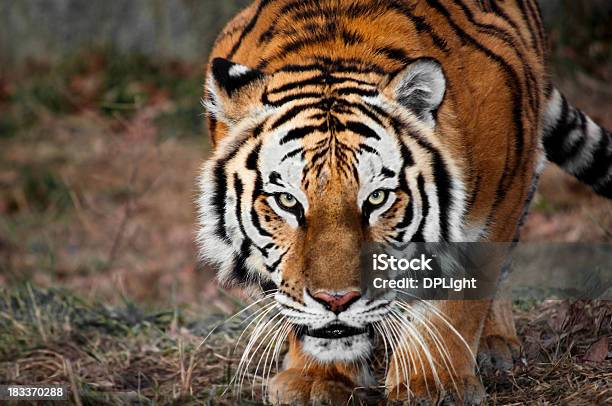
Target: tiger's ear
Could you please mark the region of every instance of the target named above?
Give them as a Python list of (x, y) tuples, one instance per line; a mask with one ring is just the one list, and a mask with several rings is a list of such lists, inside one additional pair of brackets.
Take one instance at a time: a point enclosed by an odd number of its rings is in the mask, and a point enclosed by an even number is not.
[(234, 123), (245, 117), (261, 103), (261, 97), (265, 88), (266, 76), (261, 72), (233, 62), (223, 58), (216, 58), (211, 61), (208, 76), (205, 99), (203, 103), (209, 114), (218, 120), (230, 124)]
[(433, 59), (427, 58), (423, 58), (415, 60), (393, 77), (387, 85), (385, 91), (401, 105), (411, 111), (421, 120), (431, 127), (435, 126), (435, 120), (436, 112), (443, 100), (446, 89), (446, 80), (441, 65)]

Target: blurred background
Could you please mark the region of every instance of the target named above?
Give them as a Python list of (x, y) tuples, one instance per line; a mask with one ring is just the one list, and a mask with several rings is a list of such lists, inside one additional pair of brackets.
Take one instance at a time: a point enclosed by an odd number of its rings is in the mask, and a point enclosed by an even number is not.
[[(52, 351), (49, 339), (54, 327), (65, 333), (56, 316), (45, 325), (29, 329), (27, 321), (36, 321), (36, 306), (55, 301), (51, 288), (70, 293), (78, 303), (101, 303), (128, 311), (102, 315), (87, 307), (99, 324), (119, 320), (131, 328), (148, 323), (162, 332), (198, 336), (197, 323), (206, 314), (231, 312), (241, 302), (216, 288), (211, 272), (198, 266), (193, 242), (195, 182), (198, 168), (210, 150), (200, 103), (202, 93), (204, 65), (214, 37), (235, 12), (249, 3), (245, 0), (124, 0), (102, 1), (64, 0), (1, 0), (0, 9), (0, 289), (5, 289), (0, 304), (0, 369), (19, 358), (31, 360), (33, 343)], [(612, 128), (612, 1), (541, 0), (550, 46), (551, 74), (570, 100), (608, 128)], [(598, 197), (556, 169), (548, 167), (542, 181), (530, 217), (523, 231), (523, 240), (554, 241), (612, 241), (612, 203)], [(82, 361), (79, 355), (62, 354), (58, 376), (66, 377), (75, 368), (81, 378), (91, 371), (82, 365), (67, 367), (66, 358)], [(22, 331), (22, 341), (2, 340), (2, 332)], [(184, 355), (173, 340), (170, 363), (179, 362)], [(25, 379), (22, 375), (7, 372), (3, 380)], [(128, 362), (126, 376), (141, 370)], [(181, 368), (168, 374), (175, 379)], [(178, 328), (192, 320), (186, 331)], [(530, 320), (537, 319), (539, 313), (526, 316)], [(108, 378), (111, 387), (120, 383)], [(184, 389), (184, 380), (175, 384)], [(137, 385), (126, 381), (121, 386)]]

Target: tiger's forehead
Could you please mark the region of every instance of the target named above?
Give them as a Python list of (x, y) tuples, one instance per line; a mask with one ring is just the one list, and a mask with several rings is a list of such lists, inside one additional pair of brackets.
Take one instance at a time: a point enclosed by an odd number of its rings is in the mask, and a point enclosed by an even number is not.
[(362, 186), (375, 182), (378, 175), (398, 174), (401, 160), (399, 141), (386, 127), (383, 119), (375, 114), (372, 107), (366, 102), (366, 98), (375, 98), (380, 94), (376, 83), (381, 78), (372, 72), (356, 75), (312, 69), (287, 78), (285, 72), (269, 84), (267, 95), (269, 104), (276, 105), (276, 113), (270, 117), (263, 129), (267, 134), (261, 155), (265, 157), (264, 171), (276, 181), (291, 182), (294, 189), (298, 188), (313, 197), (330, 190), (337, 190), (339, 184), (344, 188), (346, 194), (353, 190), (356, 195)]
[(327, 97), (337, 94), (346, 94), (347, 90), (342, 90), (343, 88), (357, 90), (361, 92), (374, 90), (384, 77), (384, 73), (374, 68), (342, 65), (331, 66), (326, 64), (316, 62), (299, 65), (287, 65), (269, 76), (264, 97), (264, 102), (274, 105), (281, 105), (291, 100), (291, 97)]

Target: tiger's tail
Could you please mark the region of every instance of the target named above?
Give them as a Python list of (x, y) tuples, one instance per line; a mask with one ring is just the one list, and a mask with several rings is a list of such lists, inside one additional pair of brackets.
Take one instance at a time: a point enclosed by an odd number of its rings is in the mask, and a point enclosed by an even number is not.
[(582, 111), (569, 104), (567, 100), (557, 89), (553, 89), (548, 101), (544, 121), (542, 140), (547, 159), (557, 165), (582, 182), (592, 187), (595, 192), (607, 198), (612, 198), (612, 133), (597, 124)]

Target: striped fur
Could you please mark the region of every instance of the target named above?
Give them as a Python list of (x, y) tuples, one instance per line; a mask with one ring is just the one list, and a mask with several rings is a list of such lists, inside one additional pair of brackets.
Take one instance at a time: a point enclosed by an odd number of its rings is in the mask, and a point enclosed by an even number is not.
[[(220, 34), (210, 57), (204, 101), (215, 152), (202, 168), (200, 183), (198, 240), (203, 258), (217, 266), (220, 282), (274, 290), (282, 316), (298, 329), (291, 335), (291, 356), (286, 373), (276, 376), (274, 388), (294, 384), (296, 396), (336, 400), (329, 392), (316, 393), (292, 371), (314, 360), (327, 366), (322, 370), (309, 366), (310, 381), (339, 379), (330, 368), (354, 384), (364, 384), (368, 368), (347, 368), (346, 363), (368, 358), (371, 345), (363, 334), (340, 343), (298, 334), (336, 322), (363, 329), (389, 319), (395, 298), (366, 299), (366, 294), (337, 315), (316, 299), (319, 291), (340, 295), (360, 288), (359, 249), (367, 241), (401, 244), (417, 241), (513, 241), (526, 211), (545, 158), (554, 162), (607, 198), (612, 196), (612, 135), (569, 104), (549, 82), (545, 65), (545, 40), (536, 1), (436, 0), (258, 0), (234, 18)], [(439, 324), (456, 374), (427, 372), (399, 397), (420, 394), (430, 379), (447, 388), (451, 381), (473, 382), (474, 365), (464, 348), (477, 352), (482, 337), (501, 336), (510, 344), (516, 341), (513, 325), (506, 312), (486, 303), (447, 302), (435, 305), (456, 325), (462, 342), (452, 340), (449, 325)], [(422, 353), (438, 361), (444, 354), (424, 350), (437, 342), (431, 337), (422, 341), (421, 349), (409, 348), (399, 339), (390, 371), (387, 387), (399, 388), (412, 378), (400, 374), (401, 354)], [(460, 399), (470, 389), (455, 388)], [(424, 336), (429, 326), (413, 327)]]
[(598, 125), (581, 111), (570, 105), (566, 99), (558, 90), (554, 89), (549, 99), (544, 117), (544, 126), (542, 139), (548, 160), (555, 163), (582, 182), (592, 187), (594, 191), (608, 198), (612, 198), (612, 133)]

